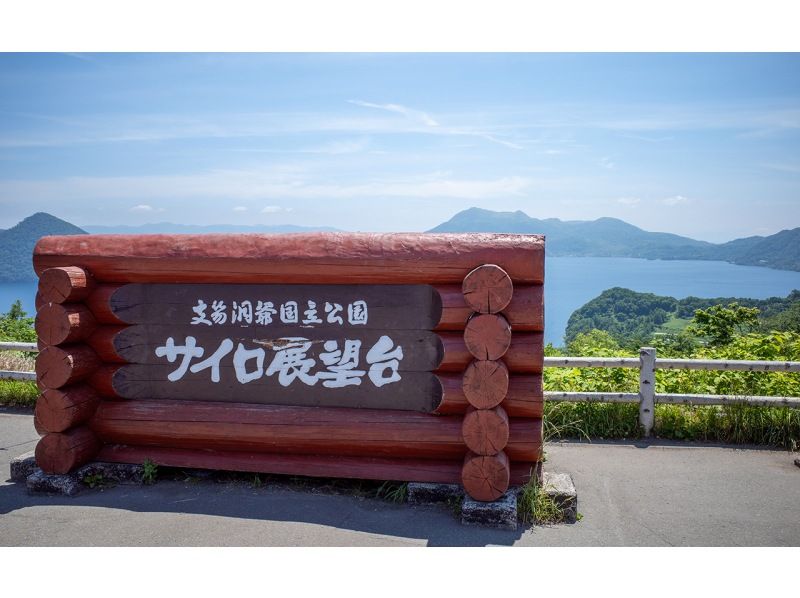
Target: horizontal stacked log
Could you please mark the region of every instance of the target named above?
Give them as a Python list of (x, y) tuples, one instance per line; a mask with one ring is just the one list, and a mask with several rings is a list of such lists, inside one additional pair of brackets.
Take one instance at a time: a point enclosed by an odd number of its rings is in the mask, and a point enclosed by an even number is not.
[[(167, 465), (310, 475), (456, 483), (491, 489), (468, 492), (483, 500), (505, 484), (521, 484), (537, 473), (541, 444), (544, 244), (540, 237), (517, 235), (300, 235), (181, 235), (44, 237), (34, 251), (34, 266), (41, 279), (37, 302), (37, 328), (42, 349), (36, 365), (41, 393), (34, 422), (44, 436), (37, 446), (37, 462), (50, 473), (64, 473), (90, 459), (140, 463), (146, 458)], [(433, 329), (441, 340), (441, 360), (435, 372), (442, 388), (433, 413), (364, 409), (283, 406), (190, 400), (121, 399), (114, 385), (115, 374), (129, 362), (120, 354), (119, 338), (131, 324), (113, 310), (113, 295), (127, 283), (342, 284), (430, 284), (441, 302), (441, 316)], [(476, 365), (492, 357), (494, 368)], [(501, 263), (502, 269), (475, 265)]]

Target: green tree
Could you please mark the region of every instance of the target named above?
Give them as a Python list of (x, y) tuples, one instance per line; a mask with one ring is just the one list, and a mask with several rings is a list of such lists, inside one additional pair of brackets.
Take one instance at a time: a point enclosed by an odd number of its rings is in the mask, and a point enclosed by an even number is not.
[(22, 308), (20, 300), (16, 300), (12, 305), (9, 311), (0, 315), (0, 340), (22, 342), (36, 342), (37, 338), (34, 328), (34, 318), (28, 318), (26, 313)]
[(758, 324), (759, 309), (744, 307), (734, 302), (727, 305), (714, 305), (705, 310), (701, 309), (696, 310), (693, 320), (689, 327), (691, 332), (701, 337), (708, 339), (708, 343), (713, 346), (720, 346), (729, 344), (735, 337), (745, 334), (756, 328)]

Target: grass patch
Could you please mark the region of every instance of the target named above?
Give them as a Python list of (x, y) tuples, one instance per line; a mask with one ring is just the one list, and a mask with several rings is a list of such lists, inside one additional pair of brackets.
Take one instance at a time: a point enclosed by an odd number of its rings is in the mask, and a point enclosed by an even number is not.
[(604, 439), (630, 439), (642, 437), (638, 422), (638, 404), (586, 402), (576, 403), (544, 401), (544, 437), (546, 441), (567, 438)]
[(0, 380), (0, 405), (34, 408), (39, 393), (35, 382), (29, 381), (5, 380)]
[(517, 499), (518, 517), (525, 524), (552, 524), (563, 522), (565, 518), (564, 510), (562, 509), (535, 479), (531, 479), (526, 485), (522, 487)]

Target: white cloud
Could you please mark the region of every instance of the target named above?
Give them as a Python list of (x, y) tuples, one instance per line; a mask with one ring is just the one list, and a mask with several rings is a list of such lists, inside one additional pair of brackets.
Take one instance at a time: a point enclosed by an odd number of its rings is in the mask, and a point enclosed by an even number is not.
[(662, 201), (663, 204), (669, 206), (674, 206), (686, 204), (691, 202), (690, 198), (680, 195), (677, 195), (665, 198)]
[(619, 203), (626, 206), (633, 207), (637, 205), (641, 202), (640, 198), (634, 197), (622, 197), (617, 199), (617, 203)]
[[(422, 176), (406, 176), (395, 179), (369, 179), (356, 183), (331, 183), (327, 178), (320, 182), (307, 179), (306, 173), (275, 169), (255, 168), (251, 170), (212, 171), (187, 175), (166, 175), (111, 177), (72, 177), (41, 181), (0, 181), (0, 201), (24, 197), (32, 201), (89, 201), (133, 200), (143, 197), (163, 198), (170, 201), (193, 200), (218, 200), (222, 197), (238, 201), (261, 200), (323, 199), (328, 200), (366, 198), (447, 198), (477, 200), (523, 195), (534, 185), (534, 180), (521, 176), (480, 179), (458, 178), (450, 173), (443, 172)], [(131, 211), (143, 213), (163, 211), (141, 203)], [(269, 203), (265, 213), (275, 213), (281, 206)]]
[(233, 208), (234, 213), (235, 212), (244, 212), (248, 210), (248, 208), (244, 206), (237, 206)]
[(163, 212), (165, 208), (154, 208), (153, 206), (146, 204), (139, 204), (130, 208), (129, 211), (131, 212), (148, 213)]

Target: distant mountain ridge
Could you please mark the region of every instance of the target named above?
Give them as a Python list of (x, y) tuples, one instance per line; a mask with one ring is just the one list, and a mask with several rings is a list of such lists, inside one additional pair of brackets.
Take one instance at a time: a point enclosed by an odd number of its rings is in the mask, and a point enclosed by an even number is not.
[(37, 280), (32, 264), (32, 251), (39, 238), (49, 235), (62, 235), (85, 234), (84, 230), (65, 221), (43, 212), (38, 212), (26, 218), (10, 229), (0, 231), (0, 281), (5, 282), (18, 281)]
[(591, 221), (563, 221), (555, 218), (543, 219), (532, 218), (523, 212), (498, 212), (477, 208), (471, 208), (458, 213), (446, 222), (427, 232), (468, 232), (537, 233), (546, 235), (547, 254), (551, 256), (594, 257), (626, 257), (671, 260), (702, 260), (725, 261), (741, 265), (761, 266), (779, 269), (800, 271), (800, 228), (785, 230), (767, 237), (756, 236), (734, 240), (723, 244), (716, 244), (668, 233), (649, 232), (618, 219), (606, 217)]

